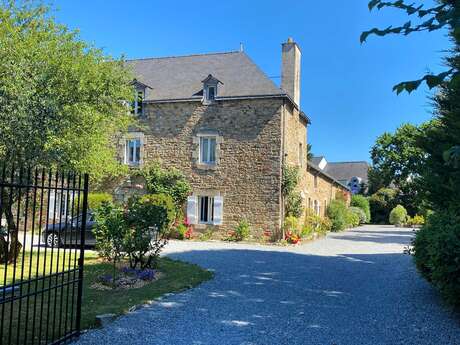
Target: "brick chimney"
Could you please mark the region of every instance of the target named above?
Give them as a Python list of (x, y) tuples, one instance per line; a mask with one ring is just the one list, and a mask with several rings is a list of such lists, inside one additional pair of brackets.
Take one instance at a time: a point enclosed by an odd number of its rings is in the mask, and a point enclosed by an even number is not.
[(282, 60), (281, 83), (281, 87), (294, 101), (300, 107), (300, 80), (301, 58), (301, 52), (299, 46), (294, 42), (292, 38), (288, 38), (287, 42), (282, 44)]

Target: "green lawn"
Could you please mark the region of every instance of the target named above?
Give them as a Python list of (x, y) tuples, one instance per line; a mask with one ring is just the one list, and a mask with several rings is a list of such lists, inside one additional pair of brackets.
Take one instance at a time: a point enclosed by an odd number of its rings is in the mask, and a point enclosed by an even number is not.
[[(180, 291), (197, 285), (212, 278), (212, 273), (203, 269), (198, 266), (165, 258), (160, 259), (159, 270), (162, 274), (161, 278), (137, 289), (123, 290), (100, 290), (92, 289), (91, 285), (96, 281), (100, 275), (112, 273), (112, 265), (101, 260), (93, 253), (85, 253), (82, 313), (81, 324), (82, 329), (94, 327), (96, 315), (109, 313), (122, 314), (126, 312), (133, 306), (142, 304), (158, 297), (166, 293)], [(76, 313), (72, 308), (72, 294), (76, 300), (77, 284), (71, 284), (47, 291), (37, 296), (31, 296), (27, 305), (27, 298), (0, 306), (0, 318), (2, 312), (5, 316), (1, 344), (8, 344), (9, 336), (12, 343), (16, 343), (17, 337), (17, 330), (20, 329), (19, 344), (31, 344), (32, 334), (36, 344), (39, 339), (46, 340), (56, 339), (67, 330), (75, 326), (75, 321), (71, 316)], [(29, 278), (29, 264), (32, 263), (31, 277), (43, 276), (43, 267), (48, 275), (51, 269), (51, 256), (48, 250), (45, 265), (43, 251), (40, 255), (39, 271), (36, 275), (37, 253), (26, 253), (24, 260), (24, 281)], [(73, 273), (64, 276), (54, 277), (23, 285), (23, 295), (27, 292), (30, 284), (30, 291), (34, 291), (37, 285), (38, 289), (51, 287), (73, 281)], [(56, 265), (59, 264), (59, 272), (64, 267), (69, 268), (68, 257), (70, 250), (66, 250), (66, 261), (62, 260), (63, 254), (61, 249), (59, 263), (57, 263), (54, 252), (52, 272), (56, 271)], [(13, 276), (13, 268), (11, 264), (7, 271), (6, 283), (11, 284)], [(21, 277), (20, 268), (22, 264), (21, 257), (17, 264), (16, 271), (16, 284)], [(0, 286), (4, 284), (4, 264), (0, 268)], [(24, 337), (26, 331), (26, 318), (27, 320), (27, 342)], [(21, 308), (21, 318), (17, 317)], [(72, 259), (70, 268), (74, 268)], [(13, 305), (13, 313), (9, 313)], [(11, 324), (11, 333), (9, 330)]]

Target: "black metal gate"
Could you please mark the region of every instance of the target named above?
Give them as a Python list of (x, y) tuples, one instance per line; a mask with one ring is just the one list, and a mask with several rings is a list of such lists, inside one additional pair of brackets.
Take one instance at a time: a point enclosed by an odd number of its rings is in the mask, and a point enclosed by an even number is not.
[(53, 344), (64, 343), (79, 335), (81, 314), (84, 250), (87, 209), (88, 175), (81, 175), (70, 172), (55, 171), (47, 169), (27, 169), (5, 166), (0, 169), (0, 302), (0, 344)]

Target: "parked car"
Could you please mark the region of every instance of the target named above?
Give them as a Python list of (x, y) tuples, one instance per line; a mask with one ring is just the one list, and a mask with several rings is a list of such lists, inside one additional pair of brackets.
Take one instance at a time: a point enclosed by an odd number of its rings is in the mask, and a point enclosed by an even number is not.
[[(42, 229), (41, 235), (43, 243), (50, 247), (60, 247), (66, 245), (73, 245), (80, 244), (82, 224), (82, 215), (68, 220), (67, 221), (63, 220), (59, 223), (52, 224), (52, 222)], [(93, 246), (97, 243), (93, 232), (96, 224), (93, 212), (88, 212), (87, 215), (85, 238), (85, 245), (91, 245)]]

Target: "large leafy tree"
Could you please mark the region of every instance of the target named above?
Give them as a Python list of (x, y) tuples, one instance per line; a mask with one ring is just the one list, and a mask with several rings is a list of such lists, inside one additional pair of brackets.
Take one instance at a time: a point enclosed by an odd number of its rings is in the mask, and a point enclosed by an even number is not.
[(414, 214), (421, 210), (422, 203), (418, 189), (420, 176), (423, 169), (425, 157), (425, 152), (419, 147), (419, 142), (428, 128), (430, 128), (434, 125), (430, 122), (418, 127), (410, 124), (404, 124), (397, 129), (394, 133), (384, 133), (378, 137), (370, 152), (372, 161), (372, 166), (369, 171), (369, 193), (372, 194), (382, 188), (392, 187), (398, 190), (398, 202), (404, 205), (408, 209), (410, 214)]
[[(130, 87), (131, 75), (124, 69), (122, 60), (115, 60), (79, 39), (78, 34), (55, 22), (51, 17), (48, 7), (29, 1), (11, 1), (0, 1), (0, 159), (16, 166), (48, 167), (52, 166), (84, 172), (90, 172), (94, 184), (105, 176), (117, 173), (120, 167), (115, 158), (115, 145), (114, 136), (127, 128), (130, 120), (122, 100), (129, 100), (133, 95)], [(11, 216), (11, 204), (6, 198), (2, 203), (11, 236), (10, 244), (0, 238), (0, 260), (5, 260), (4, 254), (10, 245), (10, 260), (20, 252), (21, 246), (17, 238), (17, 228)]]

